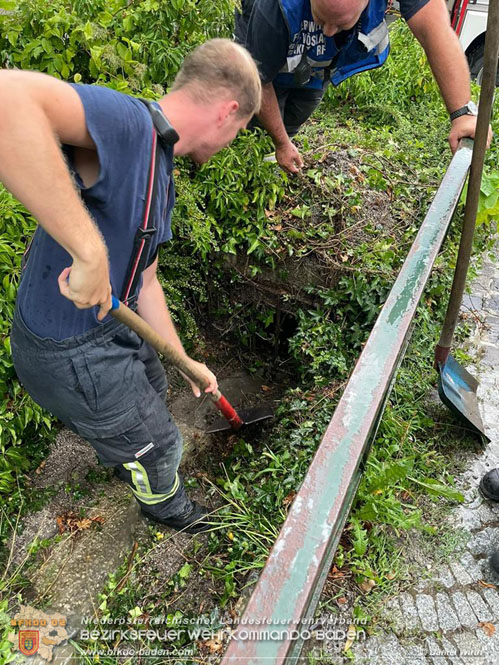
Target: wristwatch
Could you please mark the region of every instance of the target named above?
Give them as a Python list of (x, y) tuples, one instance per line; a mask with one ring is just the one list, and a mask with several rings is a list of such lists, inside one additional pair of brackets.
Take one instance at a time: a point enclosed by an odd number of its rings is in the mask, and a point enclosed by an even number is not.
[(473, 101), (469, 101), (466, 105), (449, 114), (451, 122), (457, 118), (465, 115), (478, 116), (478, 107)]

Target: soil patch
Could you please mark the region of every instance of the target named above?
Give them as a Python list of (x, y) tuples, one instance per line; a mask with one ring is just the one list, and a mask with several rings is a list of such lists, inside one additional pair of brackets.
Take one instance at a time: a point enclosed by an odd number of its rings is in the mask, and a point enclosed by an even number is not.
[[(261, 238), (268, 248), (266, 259), (258, 261), (254, 256), (243, 253), (227, 257), (227, 266), (240, 276), (242, 282), (236, 290), (239, 301), (255, 303), (258, 299), (293, 316), (295, 303), (310, 307), (316, 302), (307, 290), (308, 286), (332, 288), (341, 276), (360, 268), (361, 258), (352, 259), (351, 249), (372, 239), (376, 232), (396, 236), (402, 233), (407, 221), (394, 214), (392, 203), (392, 187), (384, 175), (383, 164), (377, 164), (367, 151), (337, 148), (333, 151), (326, 151), (309, 163), (314, 168), (304, 168), (303, 173), (294, 178), (290, 192), (276, 210), (268, 211), (268, 233)], [(379, 176), (374, 189), (372, 173)], [(259, 268), (255, 275), (255, 264)]]

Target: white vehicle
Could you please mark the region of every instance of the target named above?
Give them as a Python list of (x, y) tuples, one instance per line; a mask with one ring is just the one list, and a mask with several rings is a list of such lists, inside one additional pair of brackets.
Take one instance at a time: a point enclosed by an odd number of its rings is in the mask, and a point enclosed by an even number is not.
[[(467, 57), (472, 77), (477, 79), (480, 84), (483, 71), (483, 60), (486, 28), (489, 0), (449, 0), (447, 4), (451, 13), (451, 23), (458, 36), (463, 49)], [(499, 73), (495, 84), (499, 86)]]
[[(472, 77), (477, 79), (480, 84), (483, 71), (483, 62), (485, 37), (489, 0), (446, 0), (450, 14), (452, 27), (456, 32), (468, 61)], [(399, 2), (393, 2), (393, 8), (399, 10)], [(499, 70), (495, 85), (499, 86)]]

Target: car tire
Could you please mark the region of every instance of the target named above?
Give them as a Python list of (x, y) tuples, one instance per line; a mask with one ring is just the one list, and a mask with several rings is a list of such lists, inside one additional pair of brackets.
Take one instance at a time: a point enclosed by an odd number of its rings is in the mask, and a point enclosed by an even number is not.
[[(483, 75), (484, 49), (484, 43), (480, 43), (471, 49), (467, 55), (471, 76), (481, 86)], [(496, 78), (496, 87), (499, 87), (499, 66)]]

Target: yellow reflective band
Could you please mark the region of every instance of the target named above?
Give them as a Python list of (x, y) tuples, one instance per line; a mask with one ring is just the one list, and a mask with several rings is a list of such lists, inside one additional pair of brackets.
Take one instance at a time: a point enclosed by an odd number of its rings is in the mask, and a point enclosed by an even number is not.
[(133, 486), (131, 488), (135, 496), (142, 502), (148, 505), (153, 505), (171, 498), (176, 492), (179, 486), (179, 477), (177, 472), (175, 475), (175, 479), (172, 488), (168, 493), (162, 494), (154, 494), (151, 490), (147, 474), (143, 466), (136, 462), (122, 465), (131, 472)]
[(134, 463), (137, 468), (137, 475), (140, 475), (142, 480), (145, 487), (145, 493), (152, 495), (151, 489), (147, 473), (144, 467), (138, 462), (134, 462)]
[[(138, 469), (137, 463), (127, 463), (122, 466), (131, 472), (132, 482), (138, 492), (146, 494), (146, 495), (151, 493), (149, 484), (147, 479), (147, 485), (145, 482), (142, 471)], [(134, 492), (136, 491), (132, 488)], [(143, 467), (140, 468), (143, 470)]]

